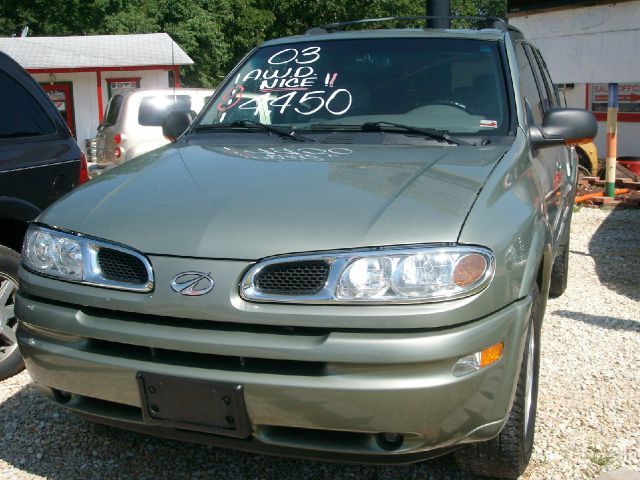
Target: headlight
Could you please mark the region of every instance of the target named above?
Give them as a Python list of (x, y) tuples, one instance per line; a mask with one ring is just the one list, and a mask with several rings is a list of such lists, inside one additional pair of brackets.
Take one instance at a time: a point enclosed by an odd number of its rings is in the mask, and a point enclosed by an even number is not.
[(32, 224), (28, 229), (24, 240), (22, 261), (24, 267), (32, 272), (68, 281), (110, 288), (142, 292), (147, 292), (153, 289), (153, 273), (150, 263), (146, 257), (130, 248), (81, 235), (77, 233), (48, 228), (37, 224)]
[[(396, 248), (316, 254), (268, 259), (255, 265), (245, 274), (241, 286), (241, 294), (244, 299), (258, 301), (300, 303), (415, 303), (451, 300), (476, 293), (488, 285), (494, 273), (494, 257), (491, 251), (483, 247), (467, 246), (425, 247)], [(325, 265), (324, 271), (318, 264)]]
[(67, 278), (71, 280), (82, 280), (83, 264), (80, 243), (72, 238), (58, 235), (34, 228), (28, 231), (25, 247), (24, 263), (35, 270), (49, 275)]
[(384, 257), (380, 258), (361, 258), (353, 262), (344, 270), (339, 279), (337, 295), (338, 298), (368, 298), (375, 297), (383, 293), (388, 289), (391, 282), (391, 278), (392, 264), (389, 258)]

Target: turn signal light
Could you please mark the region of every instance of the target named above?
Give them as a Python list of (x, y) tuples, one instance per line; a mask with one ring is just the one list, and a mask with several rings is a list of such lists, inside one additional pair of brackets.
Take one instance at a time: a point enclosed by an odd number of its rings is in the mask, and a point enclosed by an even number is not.
[(504, 348), (504, 342), (499, 342), (477, 353), (460, 358), (454, 365), (453, 370), (453, 376), (463, 376), (487, 367), (495, 363), (501, 359)]
[(480, 280), (485, 273), (488, 266), (487, 261), (484, 256), (476, 253), (472, 253), (464, 256), (459, 260), (455, 266), (452, 277), (453, 283), (461, 287), (466, 287)]
[(122, 153), (120, 148), (118, 147), (117, 146), (114, 150), (114, 154), (115, 158), (120, 158)]
[(504, 345), (503, 341), (498, 343), (480, 352), (480, 368), (484, 368), (498, 361), (502, 356)]

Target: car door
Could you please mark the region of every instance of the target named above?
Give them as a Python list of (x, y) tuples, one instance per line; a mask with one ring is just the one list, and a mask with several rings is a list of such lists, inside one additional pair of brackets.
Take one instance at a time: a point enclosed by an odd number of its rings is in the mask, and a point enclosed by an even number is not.
[[(576, 191), (578, 164), (577, 154), (573, 148), (559, 145), (556, 149), (560, 158), (560, 171), (553, 173), (561, 182), (561, 188), (558, 209), (560, 217), (557, 234), (561, 236), (565, 229), (565, 223), (569, 221), (571, 210), (572, 209)], [(534, 47), (528, 46), (532, 55), (535, 60), (541, 74), (541, 79), (549, 98), (548, 108), (562, 108), (558, 92), (551, 79), (548, 69), (540, 52)]]
[(60, 115), (46, 95), (33, 79), (12, 60), (5, 56), (0, 59), (0, 217), (28, 220), (36, 213), (70, 190), (78, 184), (80, 171), (80, 150), (70, 134)]
[[(554, 249), (557, 246), (562, 229), (566, 200), (563, 196), (570, 172), (568, 171), (569, 159), (567, 147), (561, 146), (541, 149), (531, 150), (530, 155), (539, 179), (544, 198), (541, 199), (544, 207), (544, 212), (551, 230)], [(525, 50), (531, 48), (523, 42), (517, 42), (516, 47), (516, 52), (518, 67), (520, 75), (520, 92), (524, 99), (526, 113), (527, 125), (541, 125), (544, 114), (554, 105), (545, 86), (539, 67), (533, 54), (529, 53)]]

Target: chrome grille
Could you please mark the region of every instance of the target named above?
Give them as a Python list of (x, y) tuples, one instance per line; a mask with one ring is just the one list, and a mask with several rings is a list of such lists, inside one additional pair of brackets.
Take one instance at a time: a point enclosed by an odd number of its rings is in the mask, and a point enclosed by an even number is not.
[(309, 295), (318, 293), (324, 288), (329, 274), (330, 266), (326, 261), (320, 260), (316, 261), (304, 261), (274, 264), (268, 265), (258, 272), (254, 279), (255, 286), (258, 291), (265, 294), (280, 295)]
[(97, 255), (98, 264), (104, 278), (112, 281), (131, 284), (146, 284), (149, 280), (147, 270), (144, 263), (139, 258), (121, 251), (108, 248), (100, 248)]

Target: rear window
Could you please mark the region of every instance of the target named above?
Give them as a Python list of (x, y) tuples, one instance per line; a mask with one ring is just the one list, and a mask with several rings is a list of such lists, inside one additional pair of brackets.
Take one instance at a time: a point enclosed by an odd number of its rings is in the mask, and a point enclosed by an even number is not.
[(114, 125), (117, 121), (124, 99), (121, 95), (115, 95), (111, 100), (108, 105), (107, 111), (105, 116), (104, 125), (109, 126)]
[(138, 114), (138, 123), (143, 126), (161, 126), (164, 119), (168, 114), (175, 111), (180, 112), (192, 112), (193, 116), (197, 113), (191, 110), (191, 97), (187, 95), (157, 95), (153, 96), (147, 96), (142, 99)]
[(27, 137), (51, 134), (56, 132), (55, 126), (43, 109), (27, 90), (11, 77), (5, 73), (0, 71), (0, 139)]

